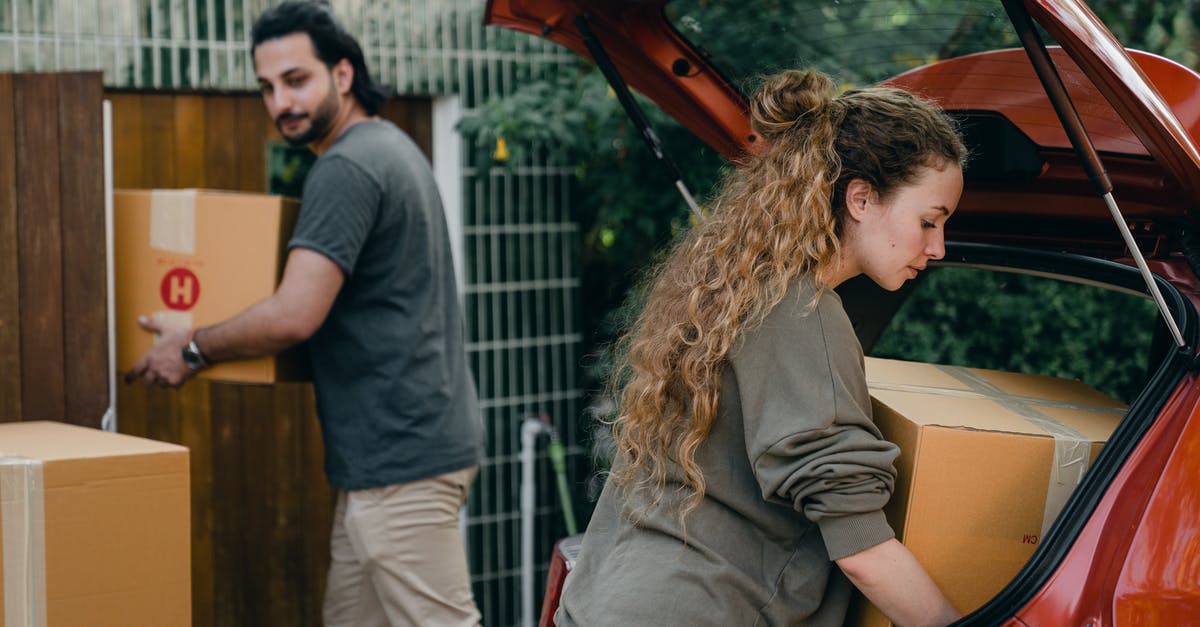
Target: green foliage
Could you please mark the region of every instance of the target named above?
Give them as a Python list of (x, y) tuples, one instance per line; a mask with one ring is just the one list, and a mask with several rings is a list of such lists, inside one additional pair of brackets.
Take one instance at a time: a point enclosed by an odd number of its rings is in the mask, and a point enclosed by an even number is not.
[(1125, 46), (1161, 55), (1194, 69), (1200, 65), (1200, 56), (1196, 49), (1196, 36), (1200, 23), (1200, 0), (1175, 0), (1171, 1), (1149, 0), (1094, 0), (1088, 4), (1098, 16)]
[(1057, 376), (1082, 381), (1129, 403), (1144, 384), (1149, 366), (1149, 350), (1158, 313), (1152, 300), (1089, 286), (1032, 276), (963, 268), (941, 268), (927, 275), (890, 324), (872, 351), (874, 356)]
[(665, 7), (669, 18), (688, 39), (721, 61), (723, 72), (748, 93), (761, 76), (789, 68), (804, 67), (819, 69), (850, 85), (869, 85), (929, 62), (990, 49), (1019, 45), (999, 0), (842, 0), (838, 2), (796, 2), (788, 0), (759, 0), (749, 3), (720, 0), (674, 0)]
[[(690, 213), (664, 166), (655, 159), (598, 70), (583, 61), (550, 77), (525, 84), (511, 96), (491, 100), (459, 123), (460, 132), (472, 139), (478, 153), (475, 161), (493, 167), (516, 167), (545, 152), (558, 162), (573, 164), (578, 179), (571, 210), (581, 229), (581, 308), (585, 353), (590, 355), (611, 340), (619, 324), (613, 314), (631, 287), (669, 241), (690, 223)], [(652, 126), (685, 176), (685, 182), (696, 196), (703, 198), (720, 174), (724, 160), (642, 96), (636, 96)], [(496, 142), (503, 138), (510, 154), (506, 161), (495, 161)], [(601, 372), (589, 369), (592, 387), (599, 385)]]

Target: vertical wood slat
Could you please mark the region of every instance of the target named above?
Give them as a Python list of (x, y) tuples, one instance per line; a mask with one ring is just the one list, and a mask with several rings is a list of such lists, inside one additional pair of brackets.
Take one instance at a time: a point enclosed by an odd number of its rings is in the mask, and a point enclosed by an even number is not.
[[(254, 547), (255, 553), (246, 554), (246, 537), (253, 531), (252, 522), (243, 519), (246, 507), (246, 485), (251, 482), (246, 473), (252, 469), (244, 464), (242, 443), (246, 421), (264, 418), (245, 416), (242, 411), (238, 386), (213, 384), (211, 390), (212, 426), (212, 468), (213, 482), (212, 503), (207, 505), (213, 509), (212, 558), (213, 570), (211, 574), (214, 598), (213, 625), (257, 624), (248, 615), (246, 586), (250, 583), (247, 570), (262, 552), (277, 550), (278, 547)], [(271, 417), (272, 422), (285, 417)]]
[(239, 177), (237, 190), (265, 192), (267, 183), (266, 162), (266, 144), (268, 140), (279, 139), (273, 123), (265, 112), (261, 99), (257, 98), (243, 98), (236, 101), (237, 130), (234, 140), (237, 152), (237, 164)]
[[(156, 181), (151, 187), (166, 188), (179, 188), (175, 166), (176, 160), (174, 102), (176, 96), (164, 94), (147, 95), (141, 97), (141, 136), (144, 158), (142, 163), (144, 180)], [(143, 183), (137, 187), (146, 187)]]
[(63, 420), (66, 414), (65, 395), (62, 293), (63, 278), (59, 181), (59, 153), (57, 115), (57, 79), (51, 74), (16, 74), (14, 78), (14, 108), (16, 123), (16, 165), (20, 284), (22, 418), (26, 420)]
[(143, 182), (146, 178), (144, 172), (144, 147), (146, 143), (142, 138), (142, 123), (144, 116), (142, 110), (142, 94), (110, 94), (108, 97), (112, 104), (113, 132), (114, 188), (138, 188), (143, 186)]
[[(204, 131), (205, 113), (204, 97), (199, 95), (175, 95), (174, 100), (174, 153), (175, 186), (185, 188), (195, 188), (206, 187), (206, 170), (205, 149), (206, 135)], [(226, 137), (218, 141), (227, 141)]]
[(19, 240), (16, 191), (13, 79), (11, 74), (0, 74), (0, 422), (22, 420), (21, 385), (21, 357)]
[(205, 100), (203, 125), (205, 186), (213, 189), (228, 190), (238, 189), (239, 175), (236, 144), (229, 140), (237, 134), (237, 101), (231, 98), (209, 98)]
[(62, 298), (64, 349), (65, 421), (98, 428), (109, 403), (105, 233), (102, 128), (102, 75), (96, 72), (58, 74), (58, 122), (60, 149), (59, 193), (61, 202), (63, 285)]

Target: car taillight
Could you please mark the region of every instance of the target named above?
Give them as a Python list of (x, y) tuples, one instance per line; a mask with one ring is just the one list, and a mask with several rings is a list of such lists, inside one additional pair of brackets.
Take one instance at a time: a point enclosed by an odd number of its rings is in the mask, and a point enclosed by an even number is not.
[(564, 538), (557, 542), (551, 558), (541, 612), (538, 623), (539, 627), (554, 627), (553, 616), (558, 607), (565, 578), (573, 568), (580, 551), (583, 534), (579, 534)]

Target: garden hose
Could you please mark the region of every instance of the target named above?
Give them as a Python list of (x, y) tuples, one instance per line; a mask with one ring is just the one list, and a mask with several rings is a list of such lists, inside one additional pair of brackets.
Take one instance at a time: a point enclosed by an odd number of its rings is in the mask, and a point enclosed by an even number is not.
[(547, 446), (547, 454), (552, 464), (555, 475), (567, 531), (567, 535), (574, 535), (578, 532), (573, 509), (573, 502), (566, 472), (564, 447), (555, 431), (551, 429), (549, 442)]

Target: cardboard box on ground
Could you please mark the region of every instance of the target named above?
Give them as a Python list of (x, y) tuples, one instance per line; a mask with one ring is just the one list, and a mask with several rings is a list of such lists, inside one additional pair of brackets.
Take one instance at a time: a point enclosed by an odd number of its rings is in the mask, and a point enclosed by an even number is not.
[[(153, 346), (154, 336), (139, 327), (136, 316), (147, 315), (193, 327), (209, 325), (236, 315), (274, 292), (282, 275), (286, 250), (299, 208), (298, 201), (273, 195), (202, 190), (116, 190), (114, 194), (114, 227), (117, 363), (118, 371), (127, 373), (141, 356)], [(212, 380), (257, 383), (310, 380), (311, 376), (305, 352), (299, 347), (275, 357), (219, 364), (198, 374)]]
[[(901, 447), (895, 492), (885, 511), (893, 528), (956, 608), (965, 614), (977, 609), (1006, 586), (1033, 554), (1044, 534), (1128, 408), (1124, 404), (1080, 382), (1043, 376), (866, 358), (866, 374), (873, 401), (874, 417), (885, 438)], [(873, 627), (891, 625), (884, 615), (857, 593), (846, 624)]]
[(189, 451), (186, 447), (56, 422), (15, 422), (0, 425), (0, 627), (24, 625), (111, 627), (150, 625), (161, 627), (187, 626), (191, 623)]

